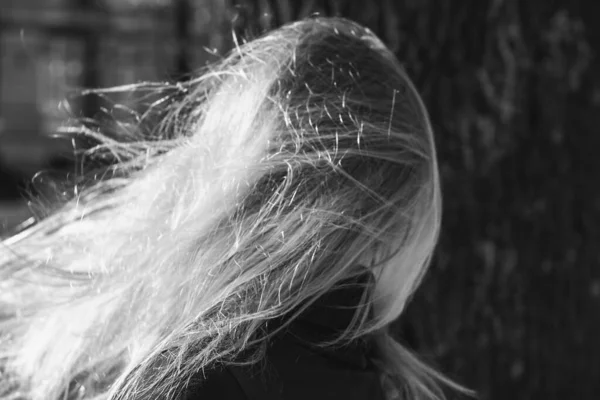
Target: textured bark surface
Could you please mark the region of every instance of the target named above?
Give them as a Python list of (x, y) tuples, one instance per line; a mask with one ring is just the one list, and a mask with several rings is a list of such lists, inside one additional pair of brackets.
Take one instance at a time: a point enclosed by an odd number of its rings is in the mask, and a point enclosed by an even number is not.
[(487, 0), (386, 0), (377, 2), (260, 1), (250, 6), (244, 1), (242, 26), (258, 31), (314, 12), (346, 16), (368, 25), (395, 50), (421, 89), (434, 121), (443, 177), (445, 204), (444, 226), (440, 246), (431, 272), (398, 328), (409, 342), (455, 378), (478, 391), (482, 399), (597, 399), (600, 392), (600, 285), (599, 254), (600, 190), (596, 184), (600, 163), (596, 153), (600, 146), (600, 77), (595, 49), (600, 48), (600, 31), (593, 21), (600, 13), (598, 2)]

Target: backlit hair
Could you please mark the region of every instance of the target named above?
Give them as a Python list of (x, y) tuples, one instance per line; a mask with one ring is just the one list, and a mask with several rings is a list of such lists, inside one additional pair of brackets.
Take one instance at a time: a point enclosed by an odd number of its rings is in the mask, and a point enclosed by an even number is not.
[(256, 348), (247, 362), (260, 360), (269, 335), (264, 322), (286, 315), (296, 315), (339, 282), (369, 269), (375, 279), (361, 303), (373, 312), (358, 312), (351, 326), (332, 345), (371, 335), (377, 346), (373, 356), (390, 398), (435, 399), (444, 397), (438, 383), (458, 387), (420, 361), (390, 336), (388, 327), (399, 315), (427, 269), (440, 231), (441, 195), (435, 147), (428, 115), (420, 97), (401, 65), (372, 32), (348, 20), (316, 18), (290, 24), (235, 48), (230, 55), (184, 84), (142, 84), (122, 90), (165, 94), (141, 115), (133, 133), (119, 138), (88, 126), (79, 130), (100, 142), (89, 154), (118, 160), (94, 185), (76, 189), (74, 198), (47, 217), (5, 240), (0, 248), (0, 399), (56, 400), (61, 399), (168, 399), (180, 396), (191, 376), (217, 363), (233, 362), (243, 349)]

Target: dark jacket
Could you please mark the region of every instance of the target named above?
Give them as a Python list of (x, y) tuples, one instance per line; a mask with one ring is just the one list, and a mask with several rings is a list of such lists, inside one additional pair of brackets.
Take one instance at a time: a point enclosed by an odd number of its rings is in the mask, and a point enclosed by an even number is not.
[(240, 400), (381, 400), (385, 398), (382, 391), (378, 374), (368, 358), (370, 344), (365, 340), (359, 340), (348, 346), (334, 349), (317, 348), (314, 344), (326, 340), (339, 331), (343, 331), (351, 322), (358, 302), (366, 286), (361, 284), (362, 277), (356, 285), (339, 288), (321, 297), (299, 317), (290, 324), (288, 328), (269, 343), (264, 363), (253, 368), (232, 366), (215, 369), (201, 378), (195, 379), (195, 383), (188, 390), (185, 400), (211, 400), (215, 399)]

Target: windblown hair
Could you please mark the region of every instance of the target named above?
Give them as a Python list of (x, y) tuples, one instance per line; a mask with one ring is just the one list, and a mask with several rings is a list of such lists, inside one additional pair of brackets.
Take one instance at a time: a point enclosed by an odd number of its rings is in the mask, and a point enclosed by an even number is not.
[(165, 94), (139, 118), (136, 135), (120, 140), (88, 126), (79, 130), (101, 143), (90, 150), (91, 155), (111, 155), (118, 161), (94, 185), (76, 190), (76, 195), (53, 213), (5, 240), (0, 249), (0, 399), (54, 400), (63, 399), (177, 399), (193, 375), (218, 363), (255, 362), (262, 357), (270, 333), (268, 321), (290, 315), (289, 322), (318, 297), (342, 281), (370, 269), (375, 281), (361, 302), (371, 313), (358, 312), (350, 328), (328, 346), (370, 335), (376, 344), (374, 358), (391, 398), (436, 399), (444, 397), (439, 384), (457, 386), (427, 366), (391, 337), (388, 327), (399, 315), (427, 269), (440, 231), (441, 193), (432, 129), (423, 102), (399, 62), (369, 30), (346, 20), (317, 18), (290, 24), (237, 47), (227, 57), (184, 84), (141, 84), (132, 89)]

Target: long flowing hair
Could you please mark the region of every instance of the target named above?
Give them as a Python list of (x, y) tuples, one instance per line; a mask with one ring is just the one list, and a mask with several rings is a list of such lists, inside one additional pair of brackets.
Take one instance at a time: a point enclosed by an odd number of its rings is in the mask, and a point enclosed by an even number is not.
[(339, 343), (370, 335), (376, 345), (373, 359), (391, 396), (419, 399), (442, 399), (440, 383), (458, 387), (422, 362), (390, 336), (389, 326), (399, 315), (427, 269), (438, 238), (441, 215), (441, 193), (433, 134), (424, 104), (400, 63), (370, 30), (344, 19), (315, 18), (291, 24), (237, 46), (229, 55), (183, 84), (141, 84), (124, 90), (154, 94), (155, 101), (118, 135), (110, 135), (93, 126), (71, 128), (98, 141), (89, 154), (117, 161), (91, 184), (76, 188), (74, 196), (49, 215), (3, 241), (0, 250), (0, 399), (54, 400), (63, 399), (174, 399), (181, 395), (192, 376), (217, 364), (240, 361), (255, 362), (261, 358), (269, 337), (268, 321), (285, 316), (293, 317), (341, 281), (369, 269), (375, 280), (363, 302), (372, 314), (358, 313), (350, 327), (334, 341)]

